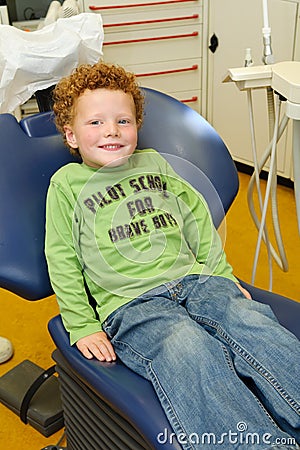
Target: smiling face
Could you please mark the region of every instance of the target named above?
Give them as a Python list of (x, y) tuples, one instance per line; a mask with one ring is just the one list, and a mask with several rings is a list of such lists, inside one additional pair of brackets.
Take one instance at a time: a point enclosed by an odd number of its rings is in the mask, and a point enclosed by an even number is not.
[(91, 167), (98, 168), (108, 165), (114, 167), (124, 164), (136, 148), (137, 142), (137, 127), (134, 100), (131, 95), (119, 90), (101, 89), (87, 90), (78, 98), (74, 107), (75, 111), (73, 123), (64, 127), (65, 134), (69, 146), (75, 149), (79, 148), (80, 154), (84, 163)]

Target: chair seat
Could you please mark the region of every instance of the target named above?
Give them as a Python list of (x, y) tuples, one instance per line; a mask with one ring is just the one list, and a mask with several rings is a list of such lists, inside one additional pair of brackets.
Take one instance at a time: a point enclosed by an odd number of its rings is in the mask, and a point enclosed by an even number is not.
[[(75, 378), (83, 380), (84, 384), (102, 400), (113, 410), (115, 415), (118, 415), (124, 419), (136, 429), (138, 435), (143, 437), (146, 447), (144, 448), (156, 448), (158, 433), (167, 433), (168, 437), (173, 433), (156, 395), (150, 382), (128, 369), (120, 360), (113, 363), (106, 363), (100, 362), (94, 359), (89, 360), (82, 356), (75, 346), (70, 347), (69, 338), (59, 315), (50, 320), (48, 327), (51, 335), (62, 356), (53, 355), (55, 360), (58, 359), (58, 371), (61, 366), (65, 372), (75, 374)], [(165, 450), (178, 450), (182, 447), (175, 440), (171, 444), (167, 442), (164, 446)], [(85, 394), (84, 398), (81, 398), (81, 402), (87, 401), (89, 395)], [(72, 395), (77, 395), (74, 391)], [(94, 404), (98, 404), (95, 400)]]

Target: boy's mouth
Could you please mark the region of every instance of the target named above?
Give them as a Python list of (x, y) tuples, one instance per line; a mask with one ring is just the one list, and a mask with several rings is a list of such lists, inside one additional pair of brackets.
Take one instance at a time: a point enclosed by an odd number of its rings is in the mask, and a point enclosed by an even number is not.
[(102, 149), (106, 151), (112, 152), (120, 150), (123, 146), (120, 144), (107, 144), (109, 145), (105, 145), (101, 146)]

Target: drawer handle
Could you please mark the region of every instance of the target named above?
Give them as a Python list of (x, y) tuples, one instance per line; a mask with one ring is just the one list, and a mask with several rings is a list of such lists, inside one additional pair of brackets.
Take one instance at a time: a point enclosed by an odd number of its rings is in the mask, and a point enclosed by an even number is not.
[(145, 42), (163, 40), (172, 39), (176, 39), (199, 36), (198, 35), (200, 34), (197, 32), (191, 32), (193, 33), (184, 34), (161, 36), (148, 38), (144, 38), (128, 40), (113, 41), (105, 42), (104, 41), (103, 46), (108, 45), (117, 45), (135, 43)]
[(200, 15), (196, 14), (192, 14), (194, 15), (178, 17), (161, 19), (155, 19), (139, 21), (128, 22), (118, 23), (103, 24), (104, 29), (105, 28), (114, 27), (127, 26), (140, 25), (156, 23), (162, 23), (176, 21), (187, 20), (198, 19)]
[(173, 4), (189, 2), (193, 1), (194, 2), (199, 0), (164, 0), (166, 1), (153, 2), (143, 3), (129, 4), (121, 5), (101, 6), (95, 6), (91, 5), (90, 4), (89, 9), (93, 11), (100, 10), (117, 9), (135, 7), (153, 6), (169, 4)]
[(199, 99), (198, 98), (197, 96), (194, 96), (188, 99), (179, 100), (183, 103), (188, 103), (195, 102)]
[(198, 69), (198, 65), (192, 65), (194, 66), (178, 69), (173, 69), (162, 71), (152, 72), (136, 74), (136, 77), (146, 77), (162, 75), (169, 74), (185, 72), (190, 71), (194, 71)]

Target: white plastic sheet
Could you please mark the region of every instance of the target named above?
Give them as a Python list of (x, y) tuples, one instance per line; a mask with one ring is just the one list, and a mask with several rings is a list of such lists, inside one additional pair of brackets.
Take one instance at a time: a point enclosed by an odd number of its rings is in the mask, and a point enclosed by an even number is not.
[(93, 64), (102, 58), (102, 47), (104, 36), (101, 14), (83, 13), (72, 17), (59, 19), (55, 22), (37, 31), (27, 32), (8, 25), (0, 25), (0, 112), (13, 112), (17, 107), (25, 102), (38, 90), (44, 89), (57, 83), (58, 80), (67, 75), (80, 64), (87, 63)]

